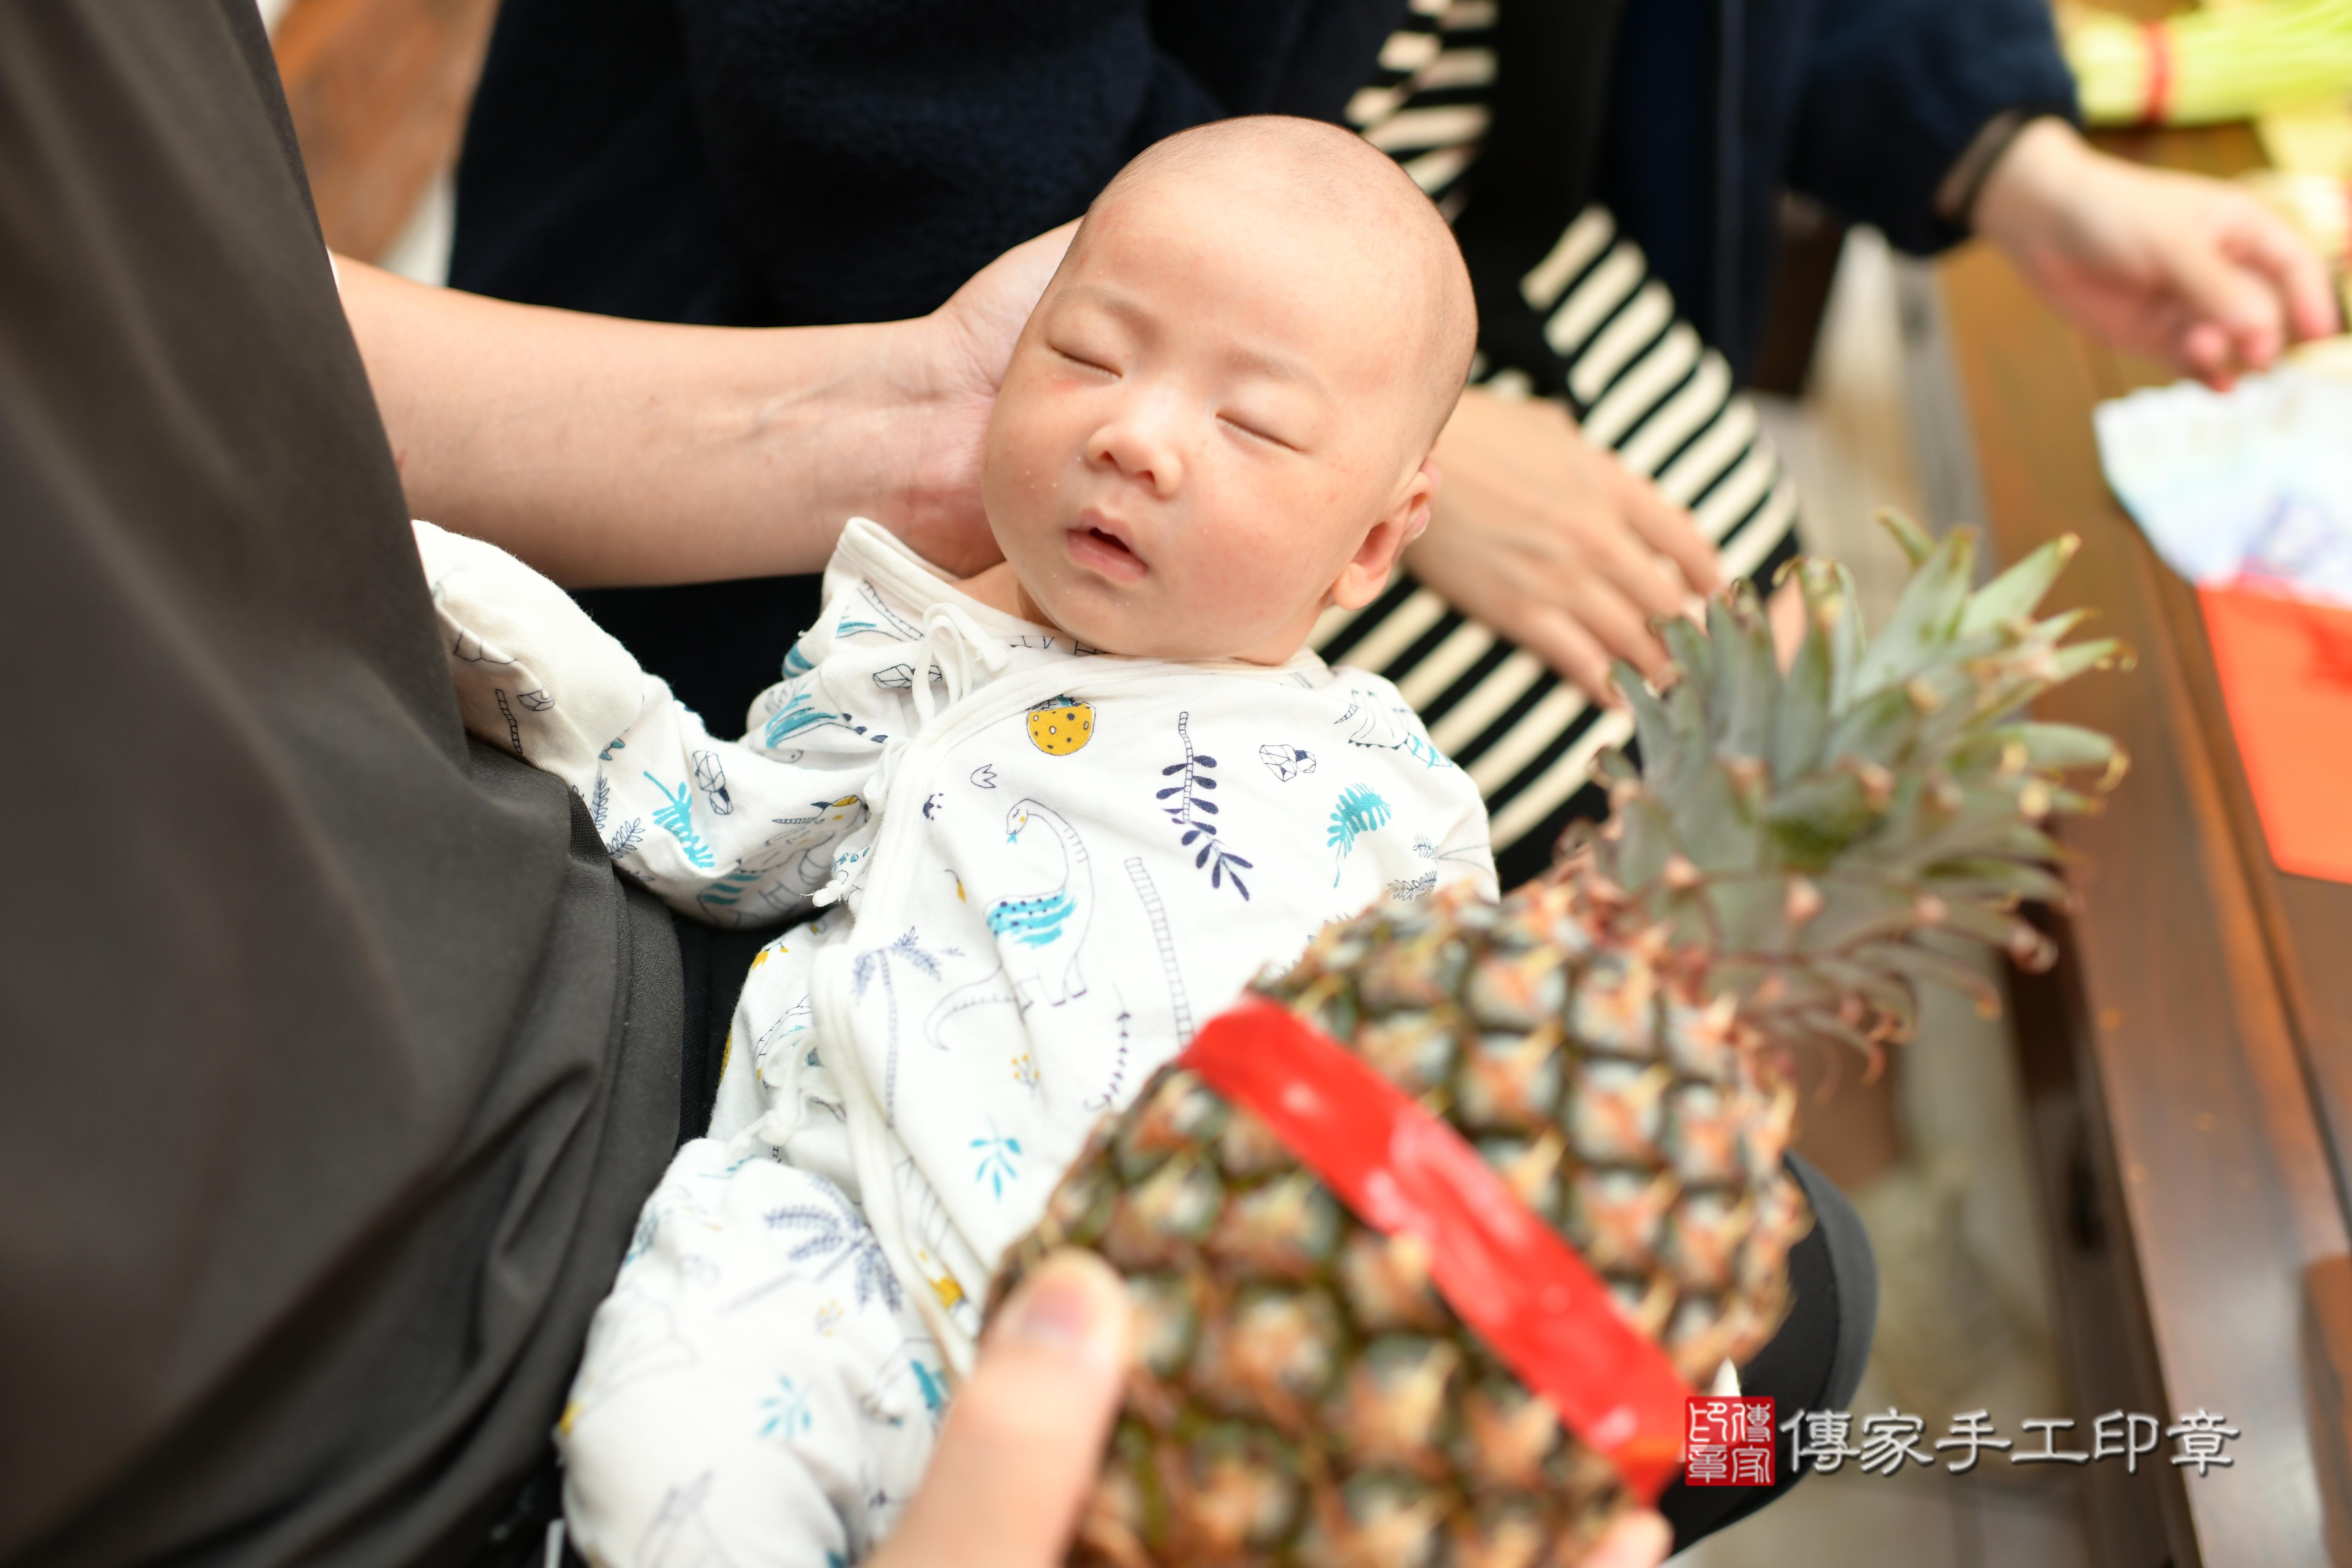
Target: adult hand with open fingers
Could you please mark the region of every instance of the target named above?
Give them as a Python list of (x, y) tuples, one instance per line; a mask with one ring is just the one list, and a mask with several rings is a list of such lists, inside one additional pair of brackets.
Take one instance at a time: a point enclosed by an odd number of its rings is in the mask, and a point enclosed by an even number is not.
[(1406, 553), (1410, 571), (1454, 607), (1535, 655), (1600, 701), (1618, 702), (1609, 672), (1616, 658), (1652, 676), (1666, 662), (1665, 649), (1648, 627), (1653, 617), (1683, 614), (1691, 595), (1711, 593), (1721, 582), (1716, 552), (1685, 512), (1607, 451), (1589, 443), (1562, 407), (1547, 401), (1508, 400), (1475, 387), (1468, 389), (1437, 444), (1434, 462), (1444, 477), (1426, 532)]
[(901, 374), (935, 405), (937, 437), (918, 455), (902, 499), (881, 520), (926, 559), (958, 576), (970, 576), (1002, 559), (981, 505), (978, 475), (987, 424), (1015, 342), (1067, 249), (1077, 226), (1074, 220), (1011, 249), (970, 279), (923, 323), (927, 329)]
[(1063, 1563), (1072, 1534), (1099, 1473), (1108, 1434), (1124, 1391), (1131, 1331), (1124, 1288), (1108, 1266), (1090, 1253), (1066, 1251), (1048, 1257), (1007, 1300), (983, 1342), (977, 1365), (955, 1396), (921, 1485), (896, 1531), (867, 1562), (874, 1568), (1052, 1568)]
[(2284, 220), (2252, 195), (2223, 181), (2147, 167), (2099, 153), (2063, 121), (2044, 118), (2021, 131), (1985, 176), (1969, 216), (1976, 230), (2002, 248), (2040, 291), (2070, 317), (2122, 348), (2174, 364), (2217, 388), (2226, 388), (2238, 374), (2268, 367), (2289, 344), (2338, 331), (2338, 311), (2322, 260)]

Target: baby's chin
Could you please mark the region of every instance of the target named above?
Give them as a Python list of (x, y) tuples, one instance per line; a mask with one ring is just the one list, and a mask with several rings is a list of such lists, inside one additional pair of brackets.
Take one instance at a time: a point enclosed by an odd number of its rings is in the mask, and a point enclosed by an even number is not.
[(1139, 626), (1136, 616), (1105, 613), (1041, 602), (1037, 604), (1048, 623), (1071, 637), (1076, 647), (1087, 651), (1125, 657), (1185, 659), (1223, 657), (1202, 648), (1197, 639), (1159, 635), (1152, 626)]
[(1284, 663), (1297, 649), (1293, 647), (1274, 658), (1264, 647), (1251, 647), (1244, 634), (1231, 632), (1204, 636), (1197, 630), (1198, 619), (1181, 614), (1156, 613), (1144, 617), (1118, 607), (1085, 604), (1056, 603), (1032, 594), (1028, 596), (1051, 625), (1072, 637), (1076, 646), (1090, 652), (1179, 661), (1235, 659), (1271, 664)]

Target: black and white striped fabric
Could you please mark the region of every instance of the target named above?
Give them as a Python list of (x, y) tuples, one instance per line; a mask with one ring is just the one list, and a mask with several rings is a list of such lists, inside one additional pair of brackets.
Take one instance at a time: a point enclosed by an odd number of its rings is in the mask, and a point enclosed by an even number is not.
[[(1764, 579), (1796, 552), (1797, 495), (1747, 400), (1737, 394), (1727, 363), (1679, 318), (1669, 291), (1602, 205), (1580, 211), (1540, 261), (1518, 279), (1518, 296), (1541, 317), (1541, 339), (1555, 364), (1496, 363), (1482, 350), (1472, 379), (1500, 396), (1559, 395), (1588, 439), (1608, 448), (1692, 514), (1720, 552), (1726, 574)], [(1393, 680), (1427, 722), (1435, 743), (1470, 773), (1487, 803), (1506, 887), (1538, 872), (1571, 816), (1593, 808), (1577, 800), (1599, 752), (1629, 738), (1630, 719), (1596, 706), (1538, 659), (1455, 611), (1402, 573), (1380, 599), (1359, 612), (1331, 611), (1316, 628), (1314, 645), (1327, 658), (1376, 670)], [(1393, 156), (1452, 222), (1460, 215), (1489, 121), (1495, 79), (1496, 0), (1414, 0), (1412, 18), (1384, 43), (1375, 79), (1353, 97), (1348, 117), (1372, 145)]]

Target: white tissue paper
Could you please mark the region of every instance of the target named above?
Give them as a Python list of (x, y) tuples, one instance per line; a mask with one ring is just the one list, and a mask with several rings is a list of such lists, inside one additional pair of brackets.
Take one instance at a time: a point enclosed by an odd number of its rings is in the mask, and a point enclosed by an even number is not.
[(2109, 483), (2168, 565), (2201, 586), (2250, 579), (2273, 591), (2352, 608), (2352, 383), (2292, 367), (2245, 379), (2225, 395), (2189, 382), (2137, 392), (2098, 406), (2095, 419), (2102, 465)]

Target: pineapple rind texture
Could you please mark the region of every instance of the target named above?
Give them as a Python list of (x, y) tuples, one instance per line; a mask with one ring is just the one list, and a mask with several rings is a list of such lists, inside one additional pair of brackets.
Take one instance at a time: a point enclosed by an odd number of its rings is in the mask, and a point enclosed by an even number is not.
[[(1328, 927), (1292, 968), (1256, 988), (1342, 1043), (1454, 1127), (1608, 1284), (1620, 1310), (1697, 1387), (1763, 1346), (1790, 1310), (1787, 1254), (1813, 1221), (1782, 1159), (1794, 1133), (1793, 1050), (1877, 1048), (1908, 1032), (1916, 983), (1985, 984), (1948, 951), (1949, 934), (1991, 942), (2024, 963), (2047, 962), (2047, 943), (2013, 913), (2019, 900), (2062, 897), (2043, 819), (2093, 804), (2064, 783), (2069, 769), (2121, 767), (2104, 736), (2012, 717), (2038, 691), (2117, 656), (2112, 643), (2064, 644), (2077, 617), (2031, 618), (2072, 544), (2051, 545), (1972, 595), (1969, 536), (1937, 542), (1891, 520), (1916, 570), (1884, 633), (1865, 641), (1842, 567), (1800, 563), (1810, 628), (1790, 669), (1779, 668), (1752, 590), (1712, 605), (1707, 628), (1664, 626), (1680, 677), (1654, 694), (1620, 671), (1637, 716), (1642, 767), (1611, 756), (1612, 821), (1571, 844), (1548, 876), (1491, 905), (1454, 892)], [(1084, 1563), (1328, 1568), (1522, 1568), (1572, 1563), (1630, 1500), (1610, 1464), (1566, 1431), (1435, 1294), (1422, 1244), (1367, 1228), (1252, 1115), (1176, 1066), (1153, 1078), (1129, 1111), (1099, 1128), (1034, 1233), (1009, 1254), (992, 1300), (1054, 1247), (1094, 1247), (1129, 1279), (1139, 1344), (1127, 1404), (1073, 1555)]]
[[(1079, 1559), (1124, 1564), (1245, 1563), (1322, 1567), (1570, 1563), (1628, 1500), (1611, 1465), (1575, 1439), (1469, 1331), (1431, 1286), (1426, 1248), (1367, 1228), (1246, 1110), (1232, 1106), (1188, 1070), (1166, 1068), (1085, 1153), (1037, 1232), (1009, 1260), (1016, 1272), (1060, 1244), (1095, 1247), (1126, 1276), (1137, 1317), (1139, 1358), (1104, 1480), (1082, 1531)], [(1736, 1042), (1737, 1017), (1661, 972), (1653, 954), (1599, 932), (1572, 883), (1551, 879), (1489, 907), (1455, 893), (1411, 910), (1385, 908), (1325, 931), (1290, 972), (1260, 989), (1355, 1047), (1434, 1113), (1454, 1122), (1525, 1203), (1559, 1228), (1608, 1283), (1625, 1315), (1665, 1349), (1683, 1376), (1704, 1386), (1722, 1362), (1759, 1349), (1786, 1312), (1786, 1252), (1811, 1220), (1781, 1162), (1793, 1096), (1770, 1056)]]

